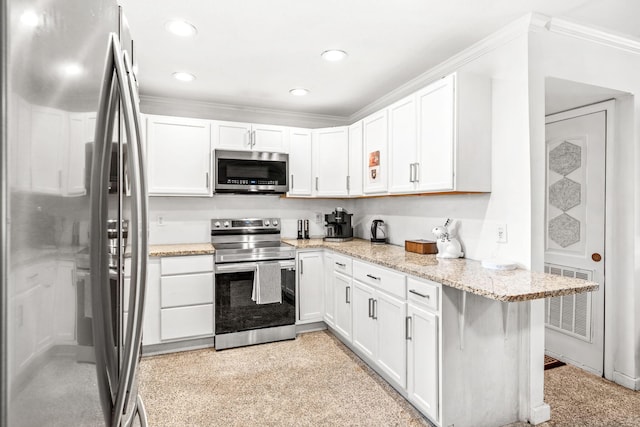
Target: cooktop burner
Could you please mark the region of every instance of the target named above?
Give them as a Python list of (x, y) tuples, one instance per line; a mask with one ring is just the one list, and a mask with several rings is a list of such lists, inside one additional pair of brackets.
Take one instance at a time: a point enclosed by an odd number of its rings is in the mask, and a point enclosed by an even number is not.
[(211, 241), (215, 249), (215, 263), (260, 261), (271, 260), (291, 259), (295, 258), (295, 248), (280, 241), (280, 218), (258, 218), (230, 219), (211, 219)]

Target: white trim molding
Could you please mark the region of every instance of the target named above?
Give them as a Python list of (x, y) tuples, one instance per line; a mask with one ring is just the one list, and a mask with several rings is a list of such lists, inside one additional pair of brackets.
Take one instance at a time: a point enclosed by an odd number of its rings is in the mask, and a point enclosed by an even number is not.
[(620, 385), (633, 390), (640, 390), (640, 378), (634, 378), (620, 372), (614, 370), (613, 375), (613, 382)]
[(622, 50), (636, 54), (640, 54), (640, 40), (634, 39), (628, 36), (616, 34), (612, 32), (573, 22), (559, 18), (552, 18), (546, 23), (545, 27), (551, 32), (562, 34)]

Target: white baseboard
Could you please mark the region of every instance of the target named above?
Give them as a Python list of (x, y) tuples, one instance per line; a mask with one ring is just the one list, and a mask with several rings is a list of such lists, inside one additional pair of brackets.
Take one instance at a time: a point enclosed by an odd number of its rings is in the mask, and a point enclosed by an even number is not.
[(612, 380), (616, 383), (630, 389), (635, 390), (640, 390), (640, 378), (633, 378), (626, 375), (620, 372), (614, 371)]
[(531, 409), (529, 423), (533, 425), (537, 425), (550, 420), (550, 406), (544, 402), (542, 405), (532, 408)]

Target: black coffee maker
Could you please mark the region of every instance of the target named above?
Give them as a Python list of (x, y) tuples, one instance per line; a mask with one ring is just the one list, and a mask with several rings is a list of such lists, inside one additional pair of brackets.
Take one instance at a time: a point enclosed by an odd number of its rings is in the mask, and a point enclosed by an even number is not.
[(325, 232), (326, 236), (322, 240), (329, 241), (348, 241), (353, 239), (352, 214), (349, 214), (344, 208), (338, 207), (330, 214), (325, 214)]

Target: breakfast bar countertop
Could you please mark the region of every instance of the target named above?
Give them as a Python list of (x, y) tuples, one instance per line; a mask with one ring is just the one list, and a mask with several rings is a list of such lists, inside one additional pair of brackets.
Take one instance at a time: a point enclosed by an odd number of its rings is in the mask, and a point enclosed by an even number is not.
[(361, 260), (403, 272), (417, 277), (434, 281), (451, 287), (499, 301), (516, 302), (580, 293), (597, 290), (599, 285), (594, 282), (544, 273), (534, 272), (519, 268), (514, 270), (490, 270), (483, 267), (480, 261), (462, 258), (458, 259), (440, 259), (433, 255), (422, 255), (405, 251), (403, 247), (387, 244), (373, 244), (366, 240), (360, 239), (344, 242), (326, 242), (321, 239), (300, 240), (292, 239), (283, 239), (284, 243), (290, 244), (298, 249), (328, 249)]

